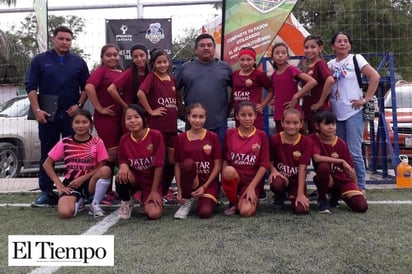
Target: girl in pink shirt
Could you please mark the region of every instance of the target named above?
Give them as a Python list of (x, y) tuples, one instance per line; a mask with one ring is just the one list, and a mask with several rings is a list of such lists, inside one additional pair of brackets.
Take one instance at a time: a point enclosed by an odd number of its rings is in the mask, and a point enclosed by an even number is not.
[[(70, 218), (75, 216), (83, 204), (83, 198), (88, 198), (91, 194), (95, 194), (93, 200), (90, 206), (90, 214), (95, 217), (104, 216), (100, 203), (104, 196), (110, 184), (111, 170), (106, 164), (108, 155), (103, 142), (99, 137), (90, 135), (92, 127), (92, 118), (90, 112), (86, 110), (79, 109), (73, 117), (72, 124), (74, 132), (73, 136), (63, 138), (53, 147), (43, 165), (45, 171), (49, 177), (55, 184), (59, 192), (58, 211), (61, 218)], [(54, 163), (64, 157), (65, 167), (65, 172), (63, 181), (59, 178), (54, 169)]]
[[(317, 85), (317, 81), (307, 74), (302, 72), (299, 68), (288, 64), (289, 55), (287, 46), (283, 43), (276, 43), (272, 49), (272, 54), (271, 54), (275, 70), (272, 75), (272, 80), (274, 95), (274, 118), (276, 125), (276, 132), (282, 131), (281, 120), (284, 109), (295, 108), (302, 112), (301, 106), (299, 104), (299, 100), (314, 87)], [(305, 84), (299, 89), (299, 81), (303, 81)]]

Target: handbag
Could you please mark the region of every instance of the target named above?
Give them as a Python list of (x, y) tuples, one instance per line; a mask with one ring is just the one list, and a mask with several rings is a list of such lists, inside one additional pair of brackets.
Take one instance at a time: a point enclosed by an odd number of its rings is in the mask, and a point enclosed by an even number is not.
[[(40, 109), (45, 111), (51, 115), (46, 117), (48, 123), (49, 122), (54, 122), (58, 105), (58, 95), (44, 95), (38, 94), (38, 99), (39, 107)], [(36, 120), (32, 107), (30, 107), (29, 110), (27, 118), (29, 120)]]
[[(375, 112), (377, 112), (377, 100), (376, 96), (372, 96), (372, 97), (363, 107), (363, 114), (364, 120), (369, 121), (373, 120), (375, 116)], [(353, 59), (353, 61), (359, 87), (362, 89), (364, 95), (365, 94), (368, 88), (368, 83), (363, 83), (361, 74), (359, 66), (357, 61), (356, 54), (354, 54)]]

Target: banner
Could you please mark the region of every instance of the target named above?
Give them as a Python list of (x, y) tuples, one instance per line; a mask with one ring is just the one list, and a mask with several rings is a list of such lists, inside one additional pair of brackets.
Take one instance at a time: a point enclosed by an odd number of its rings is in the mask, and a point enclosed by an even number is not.
[(170, 56), (172, 48), (172, 33), (171, 18), (165, 19), (126, 19), (106, 20), (106, 42), (117, 45), (120, 48), (121, 64), (124, 68), (130, 67), (131, 59), (130, 49), (134, 44), (139, 43), (145, 45), (149, 51), (154, 48), (160, 48), (166, 51)]
[(47, 26), (48, 22), (48, 15), (47, 0), (33, 0), (33, 7), (37, 21), (37, 40), (39, 51), (40, 53), (44, 52), (48, 50), (48, 30)]
[(297, 0), (226, 0), (224, 4), (224, 11), (223, 33), (223, 58), (234, 70), (238, 68), (237, 57), (239, 50), (243, 47), (251, 47), (255, 49), (257, 54), (257, 63), (259, 63), (291, 12)]

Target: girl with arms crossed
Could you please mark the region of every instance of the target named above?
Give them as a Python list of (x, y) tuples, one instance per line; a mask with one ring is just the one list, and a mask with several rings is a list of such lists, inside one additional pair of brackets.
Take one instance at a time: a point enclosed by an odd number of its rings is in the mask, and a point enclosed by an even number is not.
[(295, 214), (307, 214), (309, 211), (309, 200), (307, 196), (305, 179), (307, 174), (307, 167), (310, 162), (312, 154), (312, 144), (310, 138), (299, 133), (303, 126), (303, 122), (302, 113), (296, 109), (286, 109), (283, 114), (282, 125), (284, 131), (275, 134), (270, 138), (270, 144), (271, 172), (269, 176), (270, 188), (273, 193), (275, 198), (274, 203), (274, 209), (283, 209), (286, 193), (291, 201), (292, 209)]
[(258, 185), (263, 183), (262, 179), (270, 165), (269, 158), (269, 154), (268, 139), (264, 131), (257, 129), (254, 124), (257, 114), (255, 105), (248, 101), (242, 101), (239, 105), (236, 111), (236, 118), (241, 125), (237, 128), (230, 128), (226, 133), (222, 174), (222, 187), (229, 202), (229, 208), (225, 210), (224, 214), (228, 216), (234, 215), (238, 210), (242, 217), (247, 217), (252, 216), (256, 212), (258, 204), (258, 198), (262, 188)]
[[(74, 217), (82, 206), (84, 197), (88, 197), (94, 193), (94, 197), (90, 207), (90, 214), (95, 217), (104, 216), (104, 212), (100, 207), (100, 203), (104, 196), (110, 184), (111, 171), (109, 167), (105, 165), (108, 155), (103, 142), (99, 137), (89, 135), (92, 128), (92, 116), (88, 110), (79, 109), (73, 117), (72, 124), (74, 135), (69, 137), (62, 138), (53, 148), (49, 153), (47, 158), (43, 165), (44, 169), (57, 188), (59, 193), (58, 210), (60, 217), (65, 219)], [(62, 182), (54, 170), (54, 163), (64, 157), (65, 167), (64, 181)]]
[[(123, 110), (123, 115), (129, 104), (136, 104), (138, 100), (137, 99), (136, 93), (141, 83), (149, 72), (148, 63), (148, 50), (144, 45), (140, 44), (134, 44), (130, 50), (130, 54), (132, 58), (132, 62), (131, 67), (122, 72), (120, 76), (116, 78), (113, 82), (107, 89), (109, 93), (117, 103), (121, 105)], [(126, 129), (123, 123), (123, 133), (126, 133)], [(121, 121), (124, 122), (123, 116)]]
[(209, 218), (213, 215), (219, 191), (218, 175), (220, 173), (222, 161), (222, 155), (218, 136), (214, 132), (207, 130), (203, 127), (206, 121), (207, 112), (204, 106), (199, 103), (195, 103), (188, 106), (187, 115), (187, 119), (190, 124), (190, 129), (178, 136), (176, 144), (174, 157), (175, 161), (175, 174), (178, 191), (177, 199), (182, 204), (173, 217), (177, 219), (186, 219), (192, 206), (193, 198), (198, 198), (197, 215), (201, 218)]
[(126, 109), (125, 116), (125, 124), (129, 132), (122, 136), (120, 142), (118, 155), (119, 161), (119, 170), (116, 176), (116, 189), (121, 200), (121, 204), (118, 214), (118, 219), (130, 219), (133, 207), (133, 198), (130, 197), (140, 189), (142, 199), (144, 212), (149, 219), (159, 219), (162, 214), (162, 199), (161, 194), (162, 192), (160, 183), (164, 161), (164, 147), (162, 135), (158, 130), (150, 129), (146, 126), (146, 119), (144, 109), (137, 105), (133, 104)]

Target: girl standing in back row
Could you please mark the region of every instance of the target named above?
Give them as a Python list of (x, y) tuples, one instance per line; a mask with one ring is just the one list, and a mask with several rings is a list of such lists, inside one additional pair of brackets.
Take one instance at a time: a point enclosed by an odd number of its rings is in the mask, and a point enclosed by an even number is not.
[[(232, 74), (232, 78), (233, 84), (232, 83), (231, 104), (233, 104), (233, 109), (237, 109), (240, 102), (245, 101), (250, 101), (256, 105), (257, 117), (254, 125), (259, 129), (264, 130), (264, 120), (263, 111), (273, 97), (272, 83), (265, 73), (256, 68), (256, 53), (254, 49), (249, 47), (245, 47), (240, 50), (238, 55), (240, 68)], [(267, 94), (263, 97), (263, 88), (267, 89)], [(236, 119), (236, 126), (239, 126), (239, 121)]]
[[(288, 47), (283, 43), (278, 43), (273, 46), (271, 57), (272, 55), (273, 65), (275, 70), (272, 75), (272, 80), (274, 95), (274, 118), (276, 125), (276, 132), (282, 131), (282, 127), (281, 122), (283, 111), (290, 108), (295, 108), (302, 112), (302, 110), (299, 104), (299, 100), (314, 87), (317, 85), (317, 81), (307, 74), (302, 72), (299, 68), (288, 64), (289, 56)], [(305, 83), (299, 91), (298, 88), (299, 80)]]
[(303, 109), (306, 122), (306, 126), (309, 133), (315, 133), (314, 118), (315, 112), (330, 109), (329, 98), (330, 91), (334, 80), (326, 62), (321, 57), (321, 53), (323, 50), (323, 42), (319, 36), (313, 35), (308, 35), (304, 41), (304, 49), (305, 57), (309, 60), (309, 65), (305, 72), (316, 80), (318, 84), (314, 87), (313, 87), (308, 95), (303, 97), (302, 109)]
[(176, 90), (176, 83), (175, 79), (170, 72), (170, 63), (168, 55), (163, 49), (152, 49), (150, 61), (152, 70), (147, 76), (140, 86), (137, 95), (140, 103), (148, 114), (147, 123), (149, 127), (160, 131), (163, 136), (166, 148), (166, 161), (163, 173), (163, 196), (167, 194), (174, 176), (174, 149), (177, 137), (177, 111), (182, 109), (180, 97)]
[[(140, 85), (146, 76), (149, 72), (148, 63), (148, 50), (144, 45), (140, 44), (136, 44), (131, 47), (130, 51), (130, 55), (132, 59), (132, 63), (131, 66), (119, 75), (107, 89), (109, 93), (117, 103), (121, 105), (123, 109), (123, 115), (128, 106), (133, 103), (136, 104), (138, 100), (136, 94)], [(123, 133), (128, 132), (124, 124), (124, 117), (122, 117), (122, 123)]]

